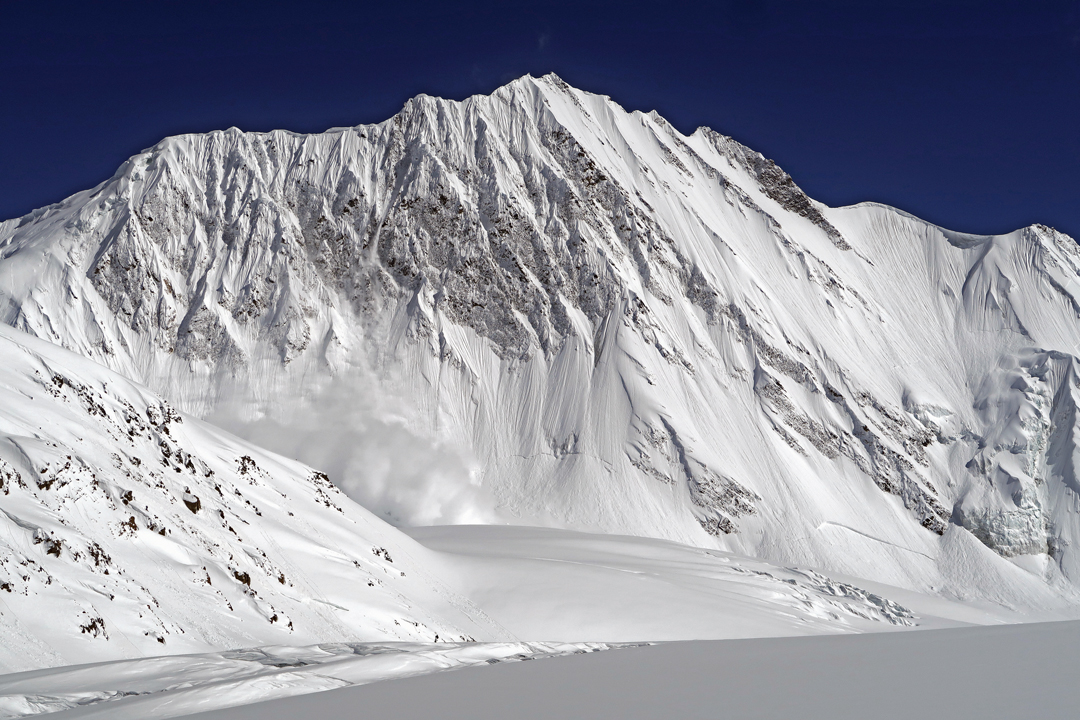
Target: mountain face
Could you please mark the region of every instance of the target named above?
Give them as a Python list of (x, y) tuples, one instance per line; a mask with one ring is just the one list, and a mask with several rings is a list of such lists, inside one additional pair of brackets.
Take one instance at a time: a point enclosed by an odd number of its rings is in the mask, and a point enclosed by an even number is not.
[[(402, 523), (461, 518), (443, 505), (476, 504), (468, 516), (659, 537), (936, 592), (1024, 607), (1075, 601), (1080, 572), (1080, 480), (1076, 475), (1080, 253), (1073, 239), (1041, 225), (994, 237), (953, 233), (881, 204), (829, 209), (807, 197), (781, 168), (731, 139), (705, 128), (685, 137), (657, 114), (628, 113), (607, 98), (575, 90), (553, 75), (518, 80), (491, 94), (456, 103), (420, 95), (389, 121), (316, 134), (219, 132), (170, 138), (127, 161), (109, 182), (0, 227), (0, 320), (80, 353), (152, 388), (196, 416), (231, 413), (237, 432), (256, 437), (260, 421), (276, 423), (278, 448), (324, 468), (360, 501)], [(417, 488), (395, 488), (395, 469), (413, 454), (353, 455), (372, 416), (318, 411), (327, 400), (361, 405), (377, 394), (398, 429), (438, 450), (456, 447), (462, 478), (422, 477)]]

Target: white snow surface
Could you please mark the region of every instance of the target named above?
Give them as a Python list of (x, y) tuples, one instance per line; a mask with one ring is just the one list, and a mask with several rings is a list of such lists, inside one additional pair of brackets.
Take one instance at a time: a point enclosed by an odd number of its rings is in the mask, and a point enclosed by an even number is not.
[[(919, 634), (965, 624), (995, 624), (1031, 620), (1030, 616), (889, 588), (865, 589), (848, 580), (830, 578), (814, 571), (778, 567), (717, 551), (646, 538), (590, 534), (544, 528), (476, 526), (454, 526), (410, 530), (433, 553), (432, 562), (452, 589), (476, 602), (493, 622), (520, 637), (551, 638), (540, 642), (335, 642), (303, 647), (277, 645), (209, 653), (140, 658), (0, 675), (0, 719), (55, 712), (66, 718), (165, 718), (476, 665), (599, 651), (659, 641), (717, 638), (746, 638), (918, 630)], [(323, 712), (318, 699), (306, 713)], [(109, 655), (107, 643), (98, 643), (99, 653)], [(586, 642), (561, 640), (567, 637), (585, 638)], [(335, 708), (333, 695), (324, 700)]]
[[(475, 601), (492, 619), (520, 638), (633, 642), (885, 631), (1030, 621), (1039, 617), (995, 605), (966, 602), (835, 576), (830, 577), (810, 569), (778, 566), (724, 552), (653, 539), (512, 526), (446, 526), (410, 529), (406, 532), (440, 555), (443, 577), (459, 592)], [(1042, 620), (1076, 616), (1075, 608), (1042, 615)]]
[(302, 647), (274, 646), (205, 654), (147, 658), (53, 669), (0, 676), (0, 718), (15, 718), (47, 713), (59, 718), (107, 718), (111, 720), (142, 720), (175, 717), (267, 700), (477, 665), (530, 660), (599, 651), (616, 647), (600, 643), (452, 643), (430, 644), (400, 643), (333, 643)]
[(1080, 623), (1068, 622), (873, 634), (669, 643), (526, 663), (503, 664), (348, 688), (191, 716), (193, 720), (282, 720), (306, 717), (335, 720), (364, 716), (390, 720), (493, 720), (513, 717), (522, 720), (654, 720), (662, 717), (683, 720), (775, 720), (782, 717), (809, 720), (910, 720), (929, 716), (963, 720), (1072, 720), (1080, 703), (1080, 688), (1073, 679), (1080, 656)]

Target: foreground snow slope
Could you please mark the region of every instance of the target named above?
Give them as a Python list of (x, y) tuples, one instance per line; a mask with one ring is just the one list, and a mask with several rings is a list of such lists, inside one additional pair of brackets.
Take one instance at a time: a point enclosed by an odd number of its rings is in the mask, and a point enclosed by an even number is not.
[[(996, 604), (965, 603), (940, 597), (951, 592), (929, 595), (869, 584), (859, 579), (828, 577), (814, 570), (778, 566), (718, 551), (652, 539), (511, 526), (444, 526), (406, 530), (428, 548), (439, 552), (445, 580), (479, 605), (494, 620), (520, 637), (561, 640), (650, 641), (754, 637), (876, 631), (1029, 621), (1036, 618)], [(1064, 606), (1042, 616), (1044, 620), (1080, 615), (1075, 608)], [(1045, 591), (1033, 577), (1027, 584), (1033, 597)]]
[[(1019, 608), (1076, 601), (1080, 570), (1080, 478), (1076, 476), (1080, 253), (1072, 239), (1042, 225), (988, 237), (951, 232), (878, 204), (832, 209), (812, 201), (770, 160), (707, 128), (686, 137), (656, 114), (628, 113), (607, 98), (578, 91), (553, 76), (519, 79), (490, 95), (455, 103), (420, 95), (387, 122), (308, 135), (229, 131), (169, 138), (128, 161), (109, 182), (0, 227), (0, 319), (85, 354), (171, 397), (185, 410), (264, 422), (236, 428), (325, 469), (375, 512), (405, 524), (503, 519), (666, 538), (928, 591), (939, 589)], [(348, 442), (377, 426), (431, 441), (422, 452), (384, 452), (416, 444)], [(433, 456), (431, 467), (401, 473), (402, 457)], [(391, 397), (356, 415), (376, 387)]]
[(436, 556), (343, 496), (323, 475), (299, 463), (256, 448), (178, 411), (153, 393), (92, 362), (7, 327), (0, 328), (0, 669), (9, 670), (118, 658), (276, 643), (305, 644), (319, 641), (497, 639), (512, 637), (438, 580)]
[(800, 718), (806, 720), (906, 720), (929, 717), (981, 720), (1072, 719), (1080, 702), (1080, 688), (1073, 677), (1080, 658), (1080, 623), (1070, 622), (880, 634), (671, 643), (527, 663), (499, 665), (331, 691), (192, 716), (192, 720), (272, 720), (311, 717), (333, 720), (357, 717), (357, 707), (367, 716), (389, 720), (466, 719), (652, 720), (669, 717), (684, 720)]
[(0, 676), (0, 718), (7, 719), (47, 713), (59, 718), (104, 718), (108, 720), (142, 720), (173, 717), (271, 699), (479, 665), (521, 661), (605, 650), (613, 646), (594, 643), (553, 643), (531, 642), (419, 644), (417, 643), (331, 643), (306, 647), (277, 646), (194, 655), (145, 658), (60, 668)]

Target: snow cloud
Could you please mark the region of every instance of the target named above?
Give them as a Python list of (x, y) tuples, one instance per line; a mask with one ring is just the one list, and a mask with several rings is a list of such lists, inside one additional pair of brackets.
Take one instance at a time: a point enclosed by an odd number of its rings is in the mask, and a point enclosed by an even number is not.
[(237, 403), (207, 419), (271, 451), (301, 461), (325, 473), (348, 496), (383, 519), (397, 526), (415, 526), (499, 522), (491, 495), (483, 490), (475, 464), (464, 450), (414, 430), (405, 418), (406, 403), (385, 393), (373, 378), (353, 376), (336, 380), (294, 408), (254, 420), (240, 420), (245, 414)]

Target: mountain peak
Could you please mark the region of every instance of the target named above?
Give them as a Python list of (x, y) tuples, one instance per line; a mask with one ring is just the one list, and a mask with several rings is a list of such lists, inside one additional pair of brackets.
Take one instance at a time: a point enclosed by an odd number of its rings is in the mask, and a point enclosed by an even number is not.
[[(977, 244), (882, 205), (828, 208), (808, 197), (785, 171), (760, 154), (706, 127), (686, 137), (656, 114), (627, 113), (616, 104), (549, 76), (520, 78), (489, 95), (456, 102), (420, 95), (386, 122), (311, 135), (229, 131), (171, 139), (131, 161), (106, 185), (0, 228), (0, 320), (139, 379), (195, 415), (225, 412), (286, 422), (322, 402), (348, 406), (290, 428), (287, 441), (313, 466), (336, 466), (358, 501), (405, 524), (433, 517), (509, 517), (570, 527), (655, 536), (843, 570), (914, 588), (951, 586), (985, 597), (1025, 593), (1005, 557), (1038, 553), (1069, 588), (1080, 567), (1069, 546), (1080, 534), (1061, 493), (1074, 485), (1072, 358), (1080, 321), (1080, 259), (1072, 245), (1036, 228), (1048, 241), (1016, 242), (1012, 235)], [(333, 455), (322, 438), (343, 438), (333, 448), (351, 448), (371, 429), (399, 424), (425, 451), (360, 457)], [(399, 423), (356, 414), (370, 396), (383, 399)], [(954, 566), (957, 554), (978, 558), (981, 575), (973, 579)], [(410, 471), (414, 456), (439, 458), (439, 468)]]

